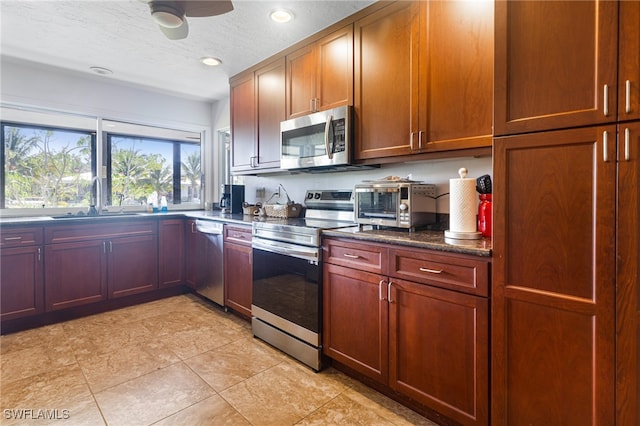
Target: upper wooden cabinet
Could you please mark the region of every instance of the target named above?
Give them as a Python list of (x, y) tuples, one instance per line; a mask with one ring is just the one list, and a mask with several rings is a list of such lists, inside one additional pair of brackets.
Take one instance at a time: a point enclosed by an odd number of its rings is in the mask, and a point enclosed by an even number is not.
[(355, 23), (355, 79), (354, 102), (357, 117), (355, 158), (365, 159), (492, 146), (493, 60), (493, 4), (489, 2), (455, 1), (448, 2), (398, 2), (365, 17)]
[[(624, 88), (617, 85), (618, 43), (618, 3), (613, 1), (510, 1), (497, 1), (495, 5), (495, 135), (501, 135), (582, 126), (616, 121), (616, 98), (618, 93), (624, 93)], [(620, 79), (635, 79), (635, 102), (638, 102), (638, 11), (634, 23), (625, 26), (631, 27), (629, 39), (623, 45), (625, 50), (635, 48), (620, 62), (635, 64), (635, 71), (629, 71), (630, 76)], [(623, 6), (633, 10), (637, 5)]]
[(279, 170), (280, 162), (280, 122), (285, 119), (285, 58), (280, 58), (252, 72), (238, 76), (231, 80), (231, 128), (232, 138), (231, 161), (231, 172), (259, 172), (267, 170)]
[(287, 118), (293, 118), (314, 112), (333, 108), (338, 106), (352, 104), (353, 100), (353, 26), (349, 25), (295, 51), (287, 56), (286, 96)]
[(640, 119), (640, 1), (624, 1), (620, 2), (619, 25), (619, 62), (618, 85), (618, 118), (620, 121), (636, 119)]

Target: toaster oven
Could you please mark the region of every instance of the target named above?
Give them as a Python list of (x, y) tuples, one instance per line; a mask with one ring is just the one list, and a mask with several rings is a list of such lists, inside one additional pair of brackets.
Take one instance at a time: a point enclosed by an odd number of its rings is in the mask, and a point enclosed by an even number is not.
[(408, 182), (371, 182), (356, 184), (354, 192), (354, 212), (356, 223), (408, 229), (413, 230), (417, 227), (431, 224), (436, 222), (436, 186), (431, 184)]

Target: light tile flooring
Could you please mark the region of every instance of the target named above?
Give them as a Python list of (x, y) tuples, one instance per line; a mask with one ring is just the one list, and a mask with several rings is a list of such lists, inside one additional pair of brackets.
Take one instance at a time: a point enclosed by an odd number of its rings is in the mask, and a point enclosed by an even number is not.
[(248, 323), (191, 295), (183, 295), (0, 337), (1, 382), (0, 424), (127, 425), (323, 425), (327, 424), (360, 425), (380, 425), (435, 424), (330, 367), (317, 374), (266, 344), (253, 337)]

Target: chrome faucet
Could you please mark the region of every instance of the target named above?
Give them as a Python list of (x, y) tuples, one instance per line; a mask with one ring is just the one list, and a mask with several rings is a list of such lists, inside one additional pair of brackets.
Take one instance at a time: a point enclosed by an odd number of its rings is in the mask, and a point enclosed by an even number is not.
[(102, 179), (98, 176), (94, 176), (91, 181), (91, 186), (93, 186), (93, 183), (96, 182), (96, 190), (94, 202), (94, 206), (96, 210), (96, 214), (100, 214), (99, 213), (102, 209)]

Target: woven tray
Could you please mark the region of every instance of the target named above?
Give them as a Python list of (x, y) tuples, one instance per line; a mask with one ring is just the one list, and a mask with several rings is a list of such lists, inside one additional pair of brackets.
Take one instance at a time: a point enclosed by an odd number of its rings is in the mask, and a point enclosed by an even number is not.
[(292, 218), (299, 217), (303, 207), (299, 204), (266, 204), (263, 206), (267, 216), (273, 217), (286, 218)]

